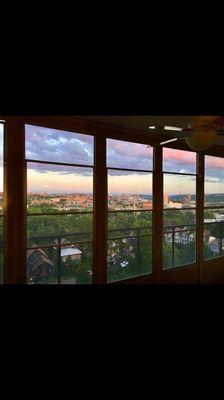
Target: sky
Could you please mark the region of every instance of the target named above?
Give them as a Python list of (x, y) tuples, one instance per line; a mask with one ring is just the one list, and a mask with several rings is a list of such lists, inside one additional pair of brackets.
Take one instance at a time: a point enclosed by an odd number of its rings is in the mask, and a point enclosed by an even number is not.
[[(49, 165), (32, 162), (28, 162), (28, 192), (61, 193), (76, 192), (91, 193), (93, 186), (94, 145), (94, 136), (29, 125), (26, 125), (26, 160), (40, 160), (52, 162), (78, 164), (86, 167), (74, 167)], [(148, 172), (119, 171), (109, 170), (113, 167), (139, 170), (152, 171), (153, 165), (153, 153), (152, 148), (145, 145), (117, 140), (107, 139), (107, 165), (109, 169), (108, 185), (110, 193), (135, 193), (152, 194), (152, 174)], [(194, 152), (188, 152), (164, 148), (163, 170), (169, 172), (195, 173), (196, 167), (196, 156)], [(224, 193), (224, 159), (206, 156), (205, 163), (205, 193)], [(195, 193), (195, 178), (190, 176), (185, 177), (166, 174), (164, 181), (164, 191), (169, 194)], [(0, 123), (0, 191), (2, 191), (3, 181), (2, 169), (3, 149), (3, 125)]]

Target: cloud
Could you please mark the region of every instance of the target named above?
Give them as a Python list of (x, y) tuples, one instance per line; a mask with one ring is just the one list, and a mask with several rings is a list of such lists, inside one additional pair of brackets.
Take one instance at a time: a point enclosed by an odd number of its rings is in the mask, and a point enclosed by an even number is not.
[(205, 176), (205, 182), (224, 182), (224, 178), (220, 178), (216, 177)]
[(28, 162), (27, 167), (28, 167), (28, 171), (31, 170), (38, 172), (40, 174), (49, 174), (61, 176), (61, 175), (82, 176), (92, 176), (93, 174), (93, 168), (83, 167), (76, 167), (60, 165), (45, 164), (39, 163)]
[[(94, 136), (30, 125), (26, 125), (26, 158), (29, 159), (72, 164), (93, 165), (94, 161)], [(153, 170), (153, 149), (143, 144), (134, 143), (111, 139), (107, 139), (107, 163), (108, 167), (122, 168), (138, 170)], [(164, 154), (163, 167), (164, 171), (187, 173), (195, 173), (196, 167), (196, 154), (193, 152), (189, 152), (166, 148), (164, 148)], [(39, 164), (33, 164), (29, 163), (29, 168), (37, 170), (40, 173), (48, 173), (64, 175), (79, 175), (88, 176), (92, 175), (92, 169), (78, 167), (78, 168), (53, 165)], [(206, 156), (206, 168), (207, 182), (219, 182), (212, 178), (222, 179), (224, 167), (224, 159), (216, 157)], [(135, 172), (129, 171), (115, 171), (110, 171), (110, 175), (119, 176), (135, 175)], [(2, 136), (3, 128), (0, 123), (0, 148), (2, 144)], [(0, 160), (2, 160), (2, 153), (0, 149)]]
[[(146, 145), (142, 144), (127, 142), (119, 140), (109, 139), (107, 141), (107, 166), (115, 168), (123, 168), (137, 170), (152, 170), (153, 168), (152, 159), (153, 161), (153, 152), (152, 148)], [(131, 172), (116, 171), (112, 173), (115, 175), (129, 175), (134, 174)]]
[(180, 150), (165, 148), (163, 150), (163, 170), (166, 171), (172, 172), (189, 173), (196, 173), (196, 154), (197, 153)]
[(47, 161), (86, 165), (93, 165), (93, 136), (70, 132), (51, 129), (29, 125), (26, 125), (26, 158), (29, 159)]
[(209, 168), (220, 169), (224, 169), (224, 158), (219, 157), (207, 156), (206, 155), (205, 160), (206, 169)]

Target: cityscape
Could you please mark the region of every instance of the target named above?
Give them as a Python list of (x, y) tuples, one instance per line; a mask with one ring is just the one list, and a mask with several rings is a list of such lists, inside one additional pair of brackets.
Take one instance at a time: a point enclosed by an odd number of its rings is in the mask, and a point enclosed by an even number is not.
[[(41, 211), (42, 209), (49, 208), (56, 211), (62, 211), (66, 212), (73, 211), (89, 211), (93, 209), (93, 193), (79, 193), (55, 193), (51, 194), (47, 193), (28, 193), (27, 198), (27, 207), (28, 213), (31, 208), (33, 213), (37, 210)], [(124, 193), (112, 193), (108, 195), (108, 209), (116, 211), (121, 210), (152, 210), (153, 206), (152, 195)], [(163, 205), (164, 209), (173, 209), (196, 208), (196, 196), (191, 194), (185, 194), (171, 195), (164, 192), (163, 199)], [(205, 207), (210, 208), (217, 207), (224, 208), (224, 194), (205, 194)], [(3, 194), (0, 192), (0, 211), (3, 206)]]
[(70, 211), (88, 211), (93, 209), (93, 194), (75, 193), (62, 194), (60, 193), (53, 194), (39, 193), (28, 193), (27, 198), (27, 208), (28, 212), (32, 209), (32, 212), (37, 212), (47, 208), (49, 208), (52, 210), (65, 212)]

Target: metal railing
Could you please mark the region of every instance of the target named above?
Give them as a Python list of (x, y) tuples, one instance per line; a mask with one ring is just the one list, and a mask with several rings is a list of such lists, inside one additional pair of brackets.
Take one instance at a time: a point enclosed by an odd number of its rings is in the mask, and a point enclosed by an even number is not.
[[(46, 249), (53, 248), (57, 251), (58, 273), (57, 282), (61, 284), (61, 263), (62, 259), (61, 254), (61, 249), (67, 247), (80, 246), (93, 243), (91, 230), (86, 232), (60, 233), (61, 234), (38, 236), (33, 236), (28, 239), (29, 245), (26, 250), (35, 249)], [(135, 241), (136, 267), (137, 273), (141, 275), (141, 238), (144, 237), (152, 238), (151, 226), (145, 226), (143, 227), (117, 228), (108, 230), (108, 242), (118, 241), (124, 239)], [(196, 241), (196, 226), (192, 224), (177, 226), (166, 226), (163, 230), (163, 239), (166, 243), (171, 245), (171, 260), (170, 267), (175, 266), (175, 246), (179, 244), (184, 245)], [(215, 222), (208, 222), (204, 223), (205, 231), (208, 226), (210, 231), (213, 229), (214, 234), (214, 238), (218, 244), (219, 252), (216, 251), (216, 256), (222, 256), (223, 254), (222, 245), (224, 237), (224, 221), (219, 221)], [(3, 240), (0, 240), (0, 254), (3, 254)], [(68, 242), (63, 243), (63, 238), (68, 240)], [(46, 244), (46, 240), (50, 240), (50, 244)], [(40, 244), (41, 241), (45, 241), (45, 244)], [(208, 236), (211, 237), (211, 231)], [(73, 239), (70, 241), (67, 239), (71, 238)], [(38, 244), (34, 245), (36, 241)], [(204, 237), (204, 243), (206, 240)]]

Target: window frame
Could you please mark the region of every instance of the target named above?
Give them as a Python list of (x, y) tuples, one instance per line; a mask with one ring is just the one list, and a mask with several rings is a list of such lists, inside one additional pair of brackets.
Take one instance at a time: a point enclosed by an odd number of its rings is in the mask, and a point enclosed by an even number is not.
[[(106, 223), (105, 222), (106, 230), (106, 258), (104, 261), (106, 264), (106, 283), (110, 285), (111, 284), (123, 283), (130, 282), (141, 282), (145, 278), (148, 282), (155, 280), (156, 272), (156, 258), (155, 254), (156, 250), (156, 244), (153, 233), (151, 238), (152, 248), (152, 272), (151, 272), (122, 279), (123, 280), (109, 281), (107, 279), (107, 270), (108, 266), (107, 257), (108, 230), (108, 216), (114, 212), (108, 209), (108, 170), (115, 170), (128, 171), (150, 173), (152, 174), (152, 204), (153, 206), (151, 210), (143, 210), (139, 212), (151, 212), (152, 216), (152, 232), (156, 228), (156, 224), (154, 212), (155, 207), (154, 188), (156, 179), (155, 178), (155, 160), (154, 162), (155, 154), (155, 148), (153, 148), (152, 161), (152, 170), (138, 170), (130, 168), (119, 168), (107, 166), (107, 147), (105, 156), (106, 160), (106, 167), (105, 165), (106, 173)], [(106, 142), (107, 144), (107, 139), (111, 139), (120, 141), (127, 142), (135, 143), (143, 145), (149, 145), (151, 148), (151, 143), (146, 143), (138, 140), (130, 135), (130, 139), (126, 137), (125, 139), (106, 135)], [(131, 210), (125, 211), (116, 211), (119, 212), (134, 212)]]
[[(153, 251), (154, 257), (152, 274), (122, 280), (122, 284), (143, 283), (192, 283), (224, 281), (224, 270), (223, 266), (224, 256), (210, 260), (203, 261), (203, 237), (204, 191), (204, 155), (210, 155), (224, 158), (222, 147), (214, 146), (208, 151), (197, 154), (197, 160), (198, 172), (196, 181), (197, 209), (196, 234), (197, 238), (196, 253), (197, 263), (195, 264), (164, 271), (162, 269), (161, 255), (162, 221), (161, 214), (163, 207), (162, 151), (161, 147), (155, 145), (158, 141), (158, 133), (143, 134), (137, 131), (117, 128), (99, 123), (93, 123), (78, 117), (56, 117), (4, 116), (0, 118), (4, 121), (4, 156), (5, 160), (4, 179), (5, 222), (4, 227), (4, 283), (17, 284), (26, 284), (26, 260), (25, 256), (26, 242), (26, 185), (25, 152), (25, 123), (60, 130), (85, 134), (94, 136), (95, 172), (93, 193), (95, 197), (94, 213), (93, 240), (93, 284), (106, 284), (106, 252), (107, 216), (106, 211), (107, 207), (106, 140), (108, 138), (146, 144), (154, 145), (153, 194), (154, 214)], [(183, 143), (174, 143), (166, 147), (182, 150), (191, 150)], [(116, 284), (121, 281), (108, 283), (109, 284)]]
[[(204, 214), (206, 210), (215, 210), (215, 209), (219, 210), (223, 209), (224, 211), (224, 204), (220, 206), (213, 206), (215, 205), (209, 206), (205, 206), (205, 176), (206, 160), (206, 156), (210, 156), (216, 158), (220, 158), (224, 159), (224, 156), (211, 154), (206, 152), (206, 153), (204, 156), (204, 176), (203, 187), (204, 191), (203, 202), (203, 234), (204, 236), (205, 227), (204, 218)], [(204, 253), (204, 241), (203, 243), (203, 253), (202, 258), (205, 263), (207, 262), (211, 262), (215, 260), (219, 261), (220, 260), (224, 259), (224, 254), (222, 251), (222, 245), (220, 246), (219, 253), (221, 248), (221, 254), (220, 254), (214, 257), (209, 258), (205, 258)], [(222, 223), (220, 220), (221, 224), (220, 227), (223, 227), (224, 223), (224, 220)], [(206, 223), (209, 224), (214, 224), (212, 223)]]
[[(27, 158), (25, 153), (25, 158), (24, 160), (26, 172), (26, 205), (28, 198), (28, 188), (27, 175), (28, 167), (29, 163), (37, 164), (54, 165), (58, 166), (87, 168), (92, 169), (93, 195), (93, 206), (92, 211), (74, 211), (59, 213), (61, 212), (41, 213), (29, 213), (26, 208), (26, 225), (29, 217), (59, 216), (66, 215), (82, 215), (89, 214), (93, 217), (92, 221), (94, 221), (95, 200), (94, 191), (95, 169), (95, 139), (94, 135), (90, 135), (85, 133), (84, 135), (93, 137), (93, 163), (92, 165), (60, 162), (46, 161), (42, 159), (40, 160), (35, 159)], [(60, 284), (61, 282), (61, 263), (60, 250), (58, 249), (62, 249), (66, 246), (61, 244), (56, 246), (52, 244), (41, 246), (41, 245), (36, 247), (36, 251), (40, 249), (45, 250), (56, 247), (58, 254), (58, 279), (57, 283)], [(83, 244), (91, 245), (93, 255), (94, 242), (93, 233), (92, 234), (92, 238), (88, 240), (81, 241), (74, 241), (70, 242), (71, 246)], [(27, 229), (26, 238), (26, 253), (33, 248), (28, 245), (28, 231)], [(26, 125), (30, 125), (25, 123), (25, 152), (26, 150)], [(92, 276), (93, 277), (93, 256), (92, 258)], [(70, 131), (68, 132), (76, 134), (78, 132)], [(94, 231), (92, 222), (92, 232)], [(91, 279), (91, 285), (93, 282), (93, 278)], [(43, 128), (48, 128), (44, 126), (40, 126)], [(59, 131), (63, 132), (66, 130), (61, 130)], [(61, 235), (54, 235), (59, 237)], [(37, 126), (36, 124), (31, 126)]]
[[(166, 272), (179, 269), (188, 268), (197, 268), (200, 258), (199, 252), (197, 250), (199, 241), (198, 232), (198, 227), (200, 231), (198, 224), (198, 220), (199, 216), (198, 214), (199, 204), (198, 198), (199, 192), (199, 179), (198, 181), (199, 173), (199, 165), (200, 161), (199, 159), (200, 155), (190, 149), (183, 150), (185, 151), (186, 151), (195, 153), (196, 157), (195, 173), (187, 173), (189, 172), (184, 173), (171, 171), (167, 171), (164, 169), (162, 164), (163, 182), (163, 196), (164, 194), (164, 176), (167, 175), (191, 176), (195, 177), (195, 192), (196, 200), (195, 207), (185, 207), (181, 209), (175, 208), (167, 208), (169, 209), (164, 208), (164, 201), (163, 204), (163, 217), (164, 215), (164, 211), (168, 212), (173, 210), (174, 211), (194, 211), (196, 220), (195, 225), (195, 262), (176, 266), (172, 265), (172, 267), (165, 269), (163, 267), (163, 250), (162, 253), (162, 271), (166, 273)], [(163, 149), (172, 147), (168, 146), (164, 146), (162, 149), (162, 161), (164, 161), (163, 157), (164, 155)], [(174, 251), (174, 243), (173, 245), (172, 254)], [(182, 150), (180, 149), (175, 147), (175, 150)], [(173, 260), (173, 253), (172, 255), (172, 262)], [(161, 240), (163, 241), (163, 236)], [(164, 225), (163, 228), (164, 231)]]

